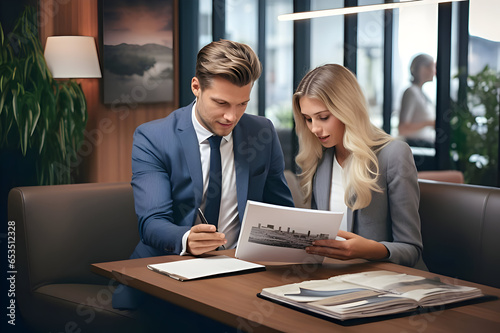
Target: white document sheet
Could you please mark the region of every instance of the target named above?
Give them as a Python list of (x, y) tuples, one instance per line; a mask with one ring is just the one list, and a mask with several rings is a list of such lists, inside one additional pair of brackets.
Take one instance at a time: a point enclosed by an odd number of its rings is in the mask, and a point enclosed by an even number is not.
[(343, 215), (343, 213), (280, 206), (262, 203), (248, 200), (243, 220), (236, 250), (235, 257), (245, 260), (267, 262), (308, 263), (321, 263), (325, 257), (307, 254), (305, 248), (315, 240), (324, 239), (334, 239), (338, 232)]
[(236, 272), (240, 272), (254, 270), (264, 270), (265, 266), (240, 260), (222, 255), (212, 257), (183, 260), (172, 262), (148, 265), (147, 267), (152, 270), (166, 275), (177, 280), (184, 281), (205, 277), (218, 275)]

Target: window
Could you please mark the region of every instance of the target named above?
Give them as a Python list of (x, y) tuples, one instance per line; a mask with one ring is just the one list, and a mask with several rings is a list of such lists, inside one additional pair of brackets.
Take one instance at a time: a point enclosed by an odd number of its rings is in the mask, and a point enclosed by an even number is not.
[[(263, 114), (273, 122), (279, 134), (288, 169), (293, 162), (292, 131), (293, 126), (292, 101), (294, 78), (294, 70), (307, 70), (329, 63), (344, 64), (344, 16), (335, 16), (311, 19), (308, 25), (301, 25), (299, 33), (310, 32), (310, 38), (307, 42), (310, 46), (298, 50), (297, 43), (294, 50), (294, 23), (290, 21), (277, 21), (279, 15), (293, 12), (295, 0), (220, 0), (220, 4), (225, 4), (224, 18), (225, 38), (248, 44), (258, 53), (264, 63), (263, 75), (252, 91), (251, 100), (247, 113)], [(415, 56), (424, 53), (437, 60), (438, 40), (438, 4), (430, 4), (392, 10), (392, 16), (392, 55), (385, 55), (383, 50), (391, 48), (383, 43), (385, 39), (391, 40), (385, 33), (387, 16), (382, 10), (357, 14), (357, 45), (353, 50), (356, 54), (356, 75), (367, 100), (371, 121), (377, 126), (389, 130), (391, 135), (404, 139), (412, 146), (417, 166), (421, 170), (444, 166), (438, 162), (447, 159), (446, 143), (435, 141), (436, 132), (433, 126), (426, 126), (425, 135), (429, 137), (429, 145), (413, 138), (400, 135), (398, 127), (402, 108), (402, 98), (405, 91), (412, 86), (410, 66)], [(490, 37), (500, 30), (497, 12), (493, 6), (500, 6), (500, 2), (496, 0), (470, 0), (469, 75), (478, 74), (486, 65), (498, 72), (500, 68), (500, 37)], [(457, 34), (460, 18), (457, 14), (458, 3), (454, 3), (452, 14), (451, 65), (450, 90), (452, 99), (456, 100), (459, 84), (455, 77), (459, 70), (456, 50), (460, 38)], [(212, 0), (199, 0), (199, 47), (212, 41), (212, 22), (218, 11), (212, 12)], [(429, 117), (436, 118), (436, 101), (443, 102), (437, 96), (437, 81), (434, 74), (431, 79), (426, 81), (419, 90), (426, 106)], [(296, 3), (313, 11), (344, 7), (345, 0), (305, 0)], [(391, 92), (384, 91), (384, 62), (392, 56), (392, 76), (388, 83), (392, 84)], [(357, 0), (357, 5), (362, 6), (392, 2), (388, 0)], [(476, 28), (478, 23), (486, 23), (482, 33)], [(384, 96), (392, 96), (391, 103), (384, 103)], [(492, 21), (488, 21), (486, 13), (492, 15)], [(461, 55), (459, 61), (464, 62), (465, 55)], [(442, 58), (439, 64), (448, 66)], [(390, 124), (384, 123), (390, 114)], [(434, 144), (439, 148), (437, 157)], [(298, 53), (294, 63), (294, 51)], [(446, 67), (441, 67), (442, 71), (446, 73)], [(299, 40), (299, 46), (305, 40)], [(443, 10), (444, 16), (449, 12)]]
[[(257, 25), (258, 21), (258, 0), (226, 0), (226, 17), (225, 38), (235, 41), (247, 44), (257, 53), (258, 51), (258, 29)], [(258, 80), (252, 89), (250, 97), (251, 101), (246, 109), (246, 113), (258, 115)]]
[[(344, 20), (343, 16), (332, 16), (330, 17), (319, 18), (311, 20), (311, 62), (310, 67), (311, 69), (329, 63), (343, 64), (344, 34)], [(311, 10), (319, 10), (337, 8), (342, 8), (344, 5), (344, 0), (311, 0)]]
[(486, 65), (497, 72), (500, 72), (500, 22), (498, 19), (498, 14), (500, 11), (500, 2), (497, 0), (475, 0), (470, 2), (470, 13), (469, 30), (470, 34), (469, 49), (469, 73), (474, 75), (483, 70)]
[(266, 2), (266, 65), (264, 69), (266, 78), (266, 102), (265, 113), (266, 117), (270, 118), (277, 129), (287, 129), (291, 130), (293, 126), (292, 100), (293, 88), (293, 23), (290, 21), (277, 21), (278, 15), (285, 14), (293, 12), (293, 2), (290, 0), (272, 0)]
[[(382, 129), (383, 123), (383, 114), (382, 116), (384, 77), (384, 23), (384, 11), (377, 11), (362, 13), (358, 14), (357, 47), (357, 77), (366, 99), (371, 122)], [(358, 0), (358, 5), (370, 5), (380, 3), (380, 1), (376, 2), (369, 0)]]
[(498, 88), (500, 84), (500, 39), (498, 15), (500, 8), (500, 2), (491, 0), (476, 0), (469, 3), (469, 39), (468, 50), (467, 107), (463, 106), (463, 99), (455, 108), (458, 112), (451, 122), (454, 136), (451, 146), (454, 161), (457, 167), (464, 172), (465, 183), (490, 186), (499, 186), (499, 135), (498, 131), (499, 114)]
[(203, 0), (199, 2), (199, 14), (198, 31), (199, 35), (198, 42), (198, 50), (204, 46), (212, 41), (212, 1)]
[[(415, 56), (423, 53), (429, 55), (435, 60), (437, 55), (437, 37), (438, 5), (426, 5), (407, 8), (403, 8), (394, 11), (393, 62), (393, 105), (394, 109), (393, 116), (391, 120), (391, 133), (395, 136), (399, 135), (398, 128), (399, 120), (399, 116), (401, 112), (403, 94), (411, 85), (410, 65)], [(427, 101), (429, 112), (432, 112), (435, 119), (436, 89), (436, 80), (434, 76), (432, 81), (424, 83), (421, 90), (422, 96)], [(411, 136), (409, 140), (411, 146), (419, 146), (422, 138), (429, 142), (434, 142), (435, 132), (433, 128), (428, 126), (420, 132), (421, 135), (415, 137)], [(420, 150), (420, 153), (426, 155), (435, 155), (434, 149)], [(411, 138), (416, 138), (413, 145)]]

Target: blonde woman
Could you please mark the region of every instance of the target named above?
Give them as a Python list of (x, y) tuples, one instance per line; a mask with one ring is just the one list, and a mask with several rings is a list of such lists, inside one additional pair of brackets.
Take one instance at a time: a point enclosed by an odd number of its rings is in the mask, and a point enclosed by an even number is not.
[(417, 173), (411, 151), (406, 143), (396, 140), (370, 123), (364, 96), (354, 75), (342, 65), (328, 64), (312, 70), (302, 79), (293, 98), (293, 107), (299, 144), (299, 151), (296, 160), (301, 169), (301, 187), (307, 199), (311, 198), (313, 208), (345, 212), (337, 239), (319, 240), (305, 250), (310, 253), (338, 259), (361, 258), (371, 260), (384, 260), (407, 266), (426, 267), (421, 260), (422, 243), (418, 210), (419, 202), (419, 190), (417, 180)]

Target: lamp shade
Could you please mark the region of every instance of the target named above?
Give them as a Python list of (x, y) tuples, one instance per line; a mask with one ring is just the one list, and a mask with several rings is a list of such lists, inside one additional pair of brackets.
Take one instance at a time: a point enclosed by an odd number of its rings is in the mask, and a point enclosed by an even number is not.
[(44, 54), (48, 67), (54, 78), (100, 78), (101, 74), (98, 59), (95, 42), (93, 37), (85, 36), (53, 36), (47, 38), (45, 50)]

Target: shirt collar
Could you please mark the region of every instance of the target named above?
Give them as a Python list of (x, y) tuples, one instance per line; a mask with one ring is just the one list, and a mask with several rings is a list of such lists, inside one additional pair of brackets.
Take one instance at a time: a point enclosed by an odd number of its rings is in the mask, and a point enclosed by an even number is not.
[[(204, 141), (208, 140), (208, 138), (214, 135), (216, 135), (215, 134), (211, 132), (201, 125), (197, 118), (195, 113), (196, 111), (196, 101), (193, 105), (192, 110), (192, 121), (197, 137), (199, 144), (203, 143)], [(226, 142), (230, 141), (232, 137), (232, 130), (229, 134), (223, 137)]]

